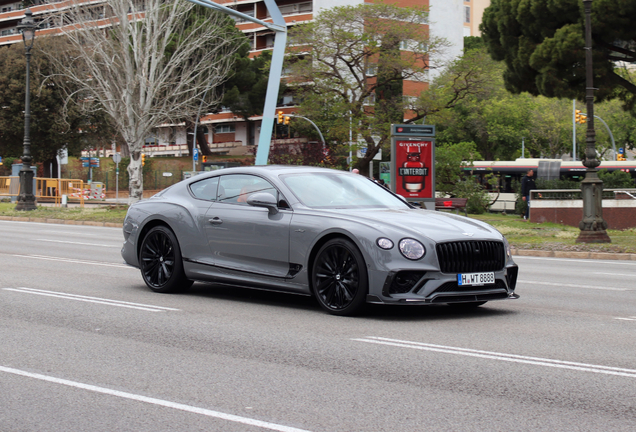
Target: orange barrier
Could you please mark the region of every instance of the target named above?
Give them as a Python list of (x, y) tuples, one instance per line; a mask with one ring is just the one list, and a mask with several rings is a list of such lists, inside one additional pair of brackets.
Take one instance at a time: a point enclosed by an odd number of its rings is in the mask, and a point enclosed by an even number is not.
[(0, 179), (0, 196), (6, 196), (10, 197), (13, 196), (17, 196), (19, 192), (19, 176), (2, 176)]

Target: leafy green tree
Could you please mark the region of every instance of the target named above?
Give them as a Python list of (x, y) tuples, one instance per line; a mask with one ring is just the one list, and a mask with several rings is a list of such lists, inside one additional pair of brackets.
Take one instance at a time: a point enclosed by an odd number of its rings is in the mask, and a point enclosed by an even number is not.
[[(540, 96), (532, 99), (532, 109), (529, 130), (529, 136), (526, 142), (526, 146), (531, 153), (537, 157), (554, 158), (558, 159), (564, 154), (571, 153), (572, 145), (572, 102), (564, 99), (553, 99)], [(580, 133), (580, 138), (584, 138), (584, 133)]]
[[(583, 2), (579, 0), (493, 0), (485, 11), (480, 29), (489, 51), (494, 59), (505, 61), (506, 67), (504, 78), (506, 88), (513, 93), (527, 92), (534, 95), (584, 100), (585, 92), (585, 40), (584, 36), (585, 20)], [(597, 101), (620, 97), (629, 109), (635, 108), (636, 98), (635, 75), (617, 66), (617, 61), (636, 62), (636, 28), (633, 24), (633, 19), (636, 14), (636, 2), (629, 0), (594, 0), (592, 10), (592, 23), (594, 83), (598, 89), (595, 93)]]
[[(532, 111), (532, 97), (528, 95), (513, 95), (503, 89), (501, 76), (503, 71), (502, 65), (487, 57), (484, 48), (477, 48), (467, 51), (464, 56), (456, 61), (453, 66), (456, 70), (449, 70), (442, 74), (429, 91), (422, 94), (420, 100), (430, 100), (429, 108), (442, 101), (429, 116), (426, 122), (437, 125), (437, 141), (441, 143), (474, 142), (478, 152), (488, 160), (504, 159), (513, 159), (520, 156), (522, 137), (528, 137), (528, 128)], [(472, 87), (470, 91), (460, 94), (453, 90)]]
[[(425, 72), (430, 66), (429, 59), (436, 56), (445, 46), (445, 41), (432, 38), (424, 24), (428, 14), (423, 8), (404, 8), (382, 3), (372, 4), (367, 3), (357, 6), (342, 6), (324, 10), (312, 22), (294, 27), (289, 34), (291, 48), (289, 86), (293, 86), (301, 101), (301, 114), (315, 121), (333, 145), (348, 147), (350, 128), (353, 142), (362, 141), (367, 145), (366, 155), (356, 163), (361, 172), (366, 173), (369, 161), (383, 148), (388, 149), (390, 134), (390, 123), (403, 118), (404, 103), (401, 94), (401, 84), (403, 80), (419, 81), (423, 83), (426, 79)], [(331, 120), (327, 123), (319, 118), (325, 114)], [(324, 105), (329, 107), (330, 111), (325, 113)]]
[[(90, 147), (102, 147), (105, 143), (101, 140), (107, 140), (113, 133), (107, 120), (102, 113), (85, 114), (74, 98), (70, 103), (65, 104), (65, 95), (58, 80), (50, 77), (53, 73), (53, 66), (44, 53), (58, 50), (61, 42), (58, 38), (40, 38), (35, 39), (31, 60), (30, 104), (31, 114), (30, 136), (31, 142), (31, 153), (35, 162), (44, 163), (45, 175), (53, 175), (48, 170), (50, 163), (56, 164), (56, 156), (61, 149), (66, 148), (70, 155), (78, 155), (82, 149)], [(19, 158), (23, 153), (25, 96), (26, 84), (26, 61), (23, 44), (15, 44), (0, 48), (0, 99), (2, 103), (0, 110), (0, 154), (3, 158), (14, 157)], [(81, 101), (85, 105), (89, 101)]]
[(477, 150), (475, 143), (471, 142), (461, 142), (454, 144), (436, 145), (435, 154), (435, 175), (436, 183), (435, 188), (437, 192), (452, 195), (456, 185), (463, 177), (463, 170), (462, 166), (471, 166), (475, 160), (481, 160), (482, 157)]

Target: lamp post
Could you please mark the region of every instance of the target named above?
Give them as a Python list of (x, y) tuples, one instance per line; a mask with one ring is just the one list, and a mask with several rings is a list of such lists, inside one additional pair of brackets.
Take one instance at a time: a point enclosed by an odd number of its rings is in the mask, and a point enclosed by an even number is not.
[(583, 203), (583, 219), (579, 222), (580, 233), (575, 242), (580, 243), (607, 243), (612, 242), (606, 231), (607, 225), (602, 216), (602, 202), (603, 182), (598, 178), (597, 168), (600, 163), (597, 158), (595, 145), (594, 112), (593, 66), (592, 51), (591, 14), (592, 0), (583, 0), (585, 11), (586, 71), (586, 93), (587, 115), (586, 148), (584, 165), (587, 169), (585, 178), (581, 183)]
[(37, 27), (32, 18), (32, 13), (28, 7), (25, 11), (25, 17), (18, 27), (22, 34), (26, 52), (26, 84), (25, 107), (25, 127), (23, 147), (22, 166), (19, 174), (20, 186), (20, 191), (17, 200), (16, 210), (26, 211), (36, 209), (35, 197), (33, 193), (33, 182), (34, 174), (31, 168), (32, 159), (30, 149), (30, 65), (31, 49), (33, 46), (35, 34)]

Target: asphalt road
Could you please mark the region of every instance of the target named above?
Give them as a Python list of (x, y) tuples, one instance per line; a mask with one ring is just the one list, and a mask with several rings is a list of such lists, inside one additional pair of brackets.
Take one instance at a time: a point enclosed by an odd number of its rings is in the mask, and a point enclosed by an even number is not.
[(197, 283), (184, 295), (159, 295), (147, 290), (137, 270), (124, 266), (119, 253), (122, 229), (0, 221), (0, 431), (528, 431), (636, 431), (636, 262), (518, 257), (520, 300), (492, 302), (473, 312), (459, 312), (447, 307), (372, 307), (360, 318), (340, 318), (325, 314), (310, 298)]

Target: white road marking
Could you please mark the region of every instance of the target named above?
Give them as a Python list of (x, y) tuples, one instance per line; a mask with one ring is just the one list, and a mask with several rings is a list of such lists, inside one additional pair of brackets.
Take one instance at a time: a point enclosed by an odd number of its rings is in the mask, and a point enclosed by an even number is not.
[(19, 287), (17, 288), (3, 288), (3, 290), (25, 293), (73, 300), (107, 305), (112, 306), (128, 308), (153, 312), (174, 311), (178, 311), (179, 309), (165, 307), (159, 306), (142, 304), (102, 298), (78, 295), (74, 294), (36, 289), (32, 288)]
[(308, 432), (310, 431), (249, 418), (220, 412), (155, 398), (135, 394), (106, 388), (34, 373), (24, 371), (12, 368), (0, 366), (0, 371), (16, 375), (40, 380), (94, 392), (118, 397), (184, 411), (229, 421), (281, 432)]
[(85, 243), (81, 242), (65, 241), (58, 240), (42, 239), (35, 239), (36, 241), (51, 242), (55, 243), (72, 244), (76, 245), (95, 246), (111, 248), (121, 248), (121, 245), (107, 245), (103, 244)]
[(606, 275), (626, 277), (635, 277), (636, 275), (636, 273), (628, 274), (613, 273), (603, 272), (596, 272), (593, 274), (602, 275)]
[(18, 257), (36, 259), (46, 260), (57, 261), (80, 264), (93, 265), (112, 267), (123, 268), (138, 270), (138, 269), (124, 264), (120, 264), (101, 262), (85, 260), (72, 259), (56, 257), (49, 256), (33, 255), (25, 255), (13, 254), (10, 256)]
[(615, 317), (615, 319), (620, 320), (632, 321), (636, 321), (636, 317), (631, 317), (627, 318), (621, 317)]
[(541, 358), (478, 350), (439, 345), (371, 336), (364, 338), (355, 338), (351, 340), (369, 343), (437, 352), (481, 358), (542, 366), (588, 372), (636, 378), (636, 370), (573, 362)]
[(554, 286), (563, 287), (567, 287), (587, 289), (592, 289), (614, 291), (631, 291), (634, 289), (622, 288), (604, 287), (573, 284), (558, 283), (548, 282), (535, 281), (525, 280), (519, 280), (516, 282), (521, 283), (534, 284)]
[(516, 258), (514, 259), (542, 260), (562, 261), (569, 262), (579, 262), (588, 264), (592, 262), (596, 264), (603, 264), (628, 265), (636, 266), (636, 262), (625, 260), (608, 260), (586, 259), (563, 258), (543, 257), (537, 257), (517, 255), (512, 254)]

